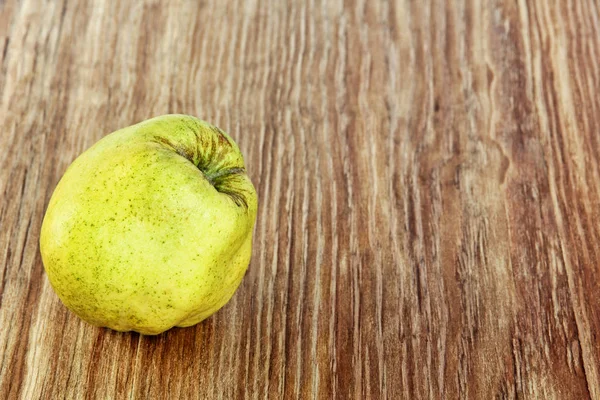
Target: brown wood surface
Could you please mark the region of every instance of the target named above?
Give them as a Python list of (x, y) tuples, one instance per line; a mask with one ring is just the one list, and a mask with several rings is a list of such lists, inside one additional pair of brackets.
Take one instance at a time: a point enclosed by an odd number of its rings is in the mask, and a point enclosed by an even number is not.
[[(261, 1), (84, 1), (0, 0), (0, 399), (124, 398), (325, 399), (600, 399), (600, 7), (594, 0)], [(260, 199), (252, 262), (240, 289), (224, 309), (194, 328), (174, 329), (157, 337), (118, 333), (84, 324), (59, 302), (44, 273), (38, 246), (40, 225), (52, 190), (71, 161), (106, 133), (156, 115), (178, 112), (196, 115), (226, 129), (241, 146)]]

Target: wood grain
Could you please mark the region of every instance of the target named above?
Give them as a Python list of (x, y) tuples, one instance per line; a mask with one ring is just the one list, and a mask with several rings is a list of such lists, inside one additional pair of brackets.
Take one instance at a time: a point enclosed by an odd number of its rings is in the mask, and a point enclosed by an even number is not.
[[(594, 0), (316, 1), (84, 1), (0, 0), (0, 399), (108, 398), (341, 399), (600, 399), (600, 96), (600, 11)], [(194, 328), (172, 330), (154, 338), (90, 327), (69, 313), (54, 294), (44, 273), (38, 247), (40, 224), (52, 190), (71, 161), (105, 134), (153, 116), (173, 112), (193, 114), (220, 126), (238, 140), (261, 199), (252, 262), (240, 289), (224, 309)]]

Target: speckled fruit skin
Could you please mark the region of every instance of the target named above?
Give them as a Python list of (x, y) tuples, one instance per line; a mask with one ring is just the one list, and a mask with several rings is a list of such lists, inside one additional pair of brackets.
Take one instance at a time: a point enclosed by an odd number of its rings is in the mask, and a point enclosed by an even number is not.
[(183, 115), (164, 115), (117, 131), (103, 138), (75, 160), (67, 170), (54, 191), (42, 224), (40, 246), (43, 263), (51, 284), (63, 303), (86, 322), (120, 331), (135, 331), (145, 334), (158, 334), (175, 326), (184, 327), (195, 325), (221, 308), (231, 297), (241, 282), (250, 261), (253, 229), (257, 210), (257, 194), (245, 171), (243, 156), (234, 141), (223, 131), (194, 117)]

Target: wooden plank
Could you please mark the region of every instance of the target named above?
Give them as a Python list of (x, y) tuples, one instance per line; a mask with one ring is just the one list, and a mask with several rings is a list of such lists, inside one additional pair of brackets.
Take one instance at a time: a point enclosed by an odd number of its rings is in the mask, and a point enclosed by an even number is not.
[[(514, 399), (600, 399), (600, 130), (599, 9), (594, 1), (491, 0), (363, 1), (150, 1), (146, 2), (3, 0), (0, 9), (0, 398), (167, 398)], [(175, 329), (154, 338), (87, 326), (60, 304), (43, 271), (38, 245), (41, 220), (53, 189), (72, 159), (107, 133), (147, 118), (166, 113), (190, 113), (220, 126), (235, 138), (243, 152), (260, 199), (252, 262), (240, 289), (225, 308), (195, 328)]]

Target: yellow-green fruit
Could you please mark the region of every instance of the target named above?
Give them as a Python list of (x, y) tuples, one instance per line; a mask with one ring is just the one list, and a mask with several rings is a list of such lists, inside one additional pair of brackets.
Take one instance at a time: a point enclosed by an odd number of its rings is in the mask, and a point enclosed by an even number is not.
[(164, 115), (117, 131), (105, 137), (77, 158), (67, 170), (54, 191), (42, 224), (40, 244), (43, 263), (52, 286), (64, 304), (86, 322), (120, 331), (132, 330), (145, 334), (158, 334), (175, 326), (184, 327), (194, 325), (213, 314), (229, 300), (241, 282), (250, 261), (253, 229), (257, 210), (257, 194), (245, 170), (243, 157), (234, 141), (223, 131), (199, 119), (183, 115)]

